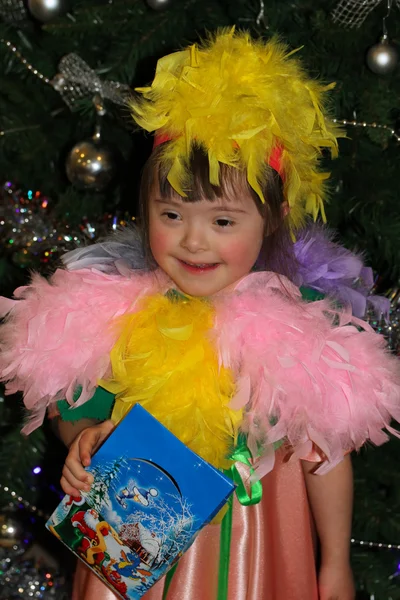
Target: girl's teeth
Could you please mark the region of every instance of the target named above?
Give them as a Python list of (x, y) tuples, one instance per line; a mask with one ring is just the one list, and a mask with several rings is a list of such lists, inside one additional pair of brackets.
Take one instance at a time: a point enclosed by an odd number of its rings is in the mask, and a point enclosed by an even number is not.
[(203, 268), (211, 266), (212, 266), (214, 265), (206, 264), (194, 264), (188, 263), (189, 265), (194, 267)]
[(181, 261), (183, 262), (189, 266), (196, 268), (203, 269), (213, 267), (217, 264), (215, 263), (202, 263), (200, 264), (190, 263), (186, 261)]

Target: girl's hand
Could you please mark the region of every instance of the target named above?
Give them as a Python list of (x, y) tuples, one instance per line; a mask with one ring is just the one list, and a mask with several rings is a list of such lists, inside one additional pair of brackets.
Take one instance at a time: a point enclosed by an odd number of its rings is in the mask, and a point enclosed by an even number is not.
[(355, 600), (355, 590), (352, 571), (349, 563), (346, 561), (342, 563), (322, 563), (320, 568), (318, 580), (319, 588), (319, 596), (320, 600)]
[(60, 482), (63, 490), (66, 494), (73, 496), (80, 496), (80, 490), (88, 492), (93, 481), (93, 476), (85, 471), (84, 467), (90, 466), (91, 457), (101, 444), (114, 428), (114, 424), (110, 419), (97, 425), (87, 428), (80, 432), (70, 446), (69, 452), (64, 465)]

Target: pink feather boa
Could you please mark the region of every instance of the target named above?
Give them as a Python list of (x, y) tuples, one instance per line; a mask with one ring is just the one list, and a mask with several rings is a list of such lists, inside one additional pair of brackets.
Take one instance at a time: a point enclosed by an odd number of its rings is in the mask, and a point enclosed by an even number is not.
[[(287, 280), (272, 273), (253, 273), (236, 285), (236, 293), (217, 301), (217, 317), (215, 331), (220, 353), (220, 363), (233, 369), (237, 376), (238, 392), (232, 403), (233, 408), (246, 408), (242, 430), (249, 434), (248, 443), (254, 457), (258, 448), (285, 439), (293, 449), (294, 456), (307, 458), (316, 446), (325, 459), (318, 472), (325, 472), (341, 461), (346, 452), (360, 448), (368, 439), (378, 445), (389, 439), (384, 428), (398, 435), (390, 426), (391, 418), (400, 421), (400, 361), (386, 350), (386, 341), (366, 323), (354, 318), (349, 311), (338, 312), (327, 299), (307, 304), (300, 301), (300, 291)], [(259, 461), (256, 470), (260, 478), (273, 467), (273, 453), (266, 451)]]
[[(238, 384), (232, 407), (246, 409), (242, 428), (248, 435), (248, 442), (254, 456), (263, 448), (256, 470), (259, 478), (273, 466), (272, 443), (284, 439), (293, 447), (293, 456), (306, 458), (316, 446), (325, 459), (319, 471), (324, 472), (339, 462), (347, 451), (358, 448), (368, 440), (379, 445), (388, 439), (384, 429), (395, 433), (390, 426), (391, 418), (400, 421), (400, 362), (385, 350), (385, 340), (365, 323), (353, 318), (349, 312), (337, 312), (327, 300), (307, 304), (301, 301), (299, 290), (284, 278), (271, 273), (255, 273), (245, 277), (230, 294), (221, 293), (214, 298), (216, 317), (214, 332), (220, 363), (234, 371)], [(83, 387), (78, 406), (91, 397), (99, 379), (110, 375), (109, 353), (120, 332), (111, 324), (120, 315), (136, 310), (138, 298), (165, 291), (170, 283), (158, 272), (154, 274), (108, 275), (92, 269), (77, 271), (57, 271), (49, 282), (36, 274), (30, 286), (16, 290), (16, 301), (2, 300), (0, 312), (9, 312), (6, 321), (0, 329), (1, 348), (0, 373), (9, 393), (23, 391), (25, 404), (33, 413), (33, 419), (24, 431), (29, 432), (40, 424), (49, 405), (65, 397), (72, 403), (73, 390), (79, 385)]]
[(114, 320), (125, 313), (134, 311), (140, 297), (165, 290), (166, 277), (159, 273), (132, 274), (128, 277), (105, 274), (94, 269), (76, 271), (58, 270), (49, 281), (37, 274), (33, 276), (31, 285), (15, 290), (15, 302), (4, 298), (0, 302), (0, 316), (7, 314), (6, 322), (0, 328), (0, 379), (7, 382), (6, 391), (9, 395), (21, 390), (24, 395), (24, 403), (31, 412), (31, 419), (23, 431), (28, 434), (41, 425), (48, 407), (57, 400), (66, 398), (72, 405), (74, 391), (78, 385), (82, 387), (82, 392), (75, 406), (79, 406), (93, 396), (99, 379), (109, 375), (110, 363), (109, 354), (119, 335), (119, 330), (111, 325)]

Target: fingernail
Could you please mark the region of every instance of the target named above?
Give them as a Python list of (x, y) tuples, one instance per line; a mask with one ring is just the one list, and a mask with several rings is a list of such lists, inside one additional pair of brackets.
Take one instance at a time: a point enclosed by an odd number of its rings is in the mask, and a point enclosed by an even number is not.
[(84, 485), (84, 490), (86, 491), (90, 491), (91, 487), (90, 485)]

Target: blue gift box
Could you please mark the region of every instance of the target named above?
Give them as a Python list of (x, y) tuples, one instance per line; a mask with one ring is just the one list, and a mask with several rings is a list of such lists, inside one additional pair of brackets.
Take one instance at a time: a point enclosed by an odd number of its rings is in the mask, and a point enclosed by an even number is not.
[(189, 449), (139, 405), (135, 405), (92, 458), (92, 463), (87, 469), (95, 477), (91, 490), (77, 498), (66, 496), (45, 525), (82, 560), (121, 598), (137, 600), (171, 568), (192, 543), (196, 535), (219, 511), (227, 501), (234, 488), (232, 481)]

